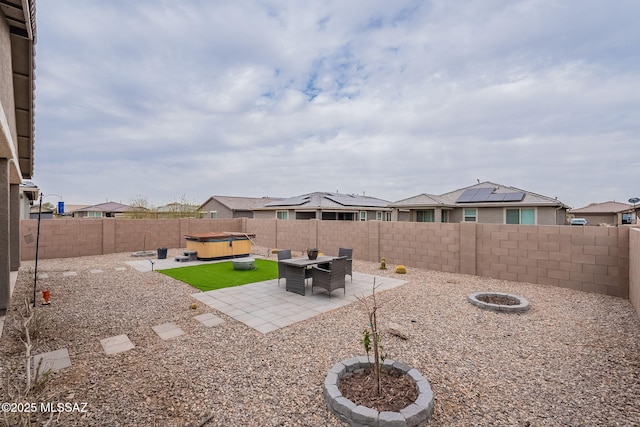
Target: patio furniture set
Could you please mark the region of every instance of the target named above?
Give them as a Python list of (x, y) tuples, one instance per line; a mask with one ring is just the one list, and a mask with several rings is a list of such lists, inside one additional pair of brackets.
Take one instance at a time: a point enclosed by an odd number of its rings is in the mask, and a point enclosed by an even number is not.
[(286, 290), (292, 292), (305, 296), (307, 279), (311, 279), (311, 291), (314, 292), (315, 288), (319, 288), (329, 292), (329, 298), (334, 290), (342, 288), (346, 294), (345, 279), (346, 275), (352, 276), (352, 249), (346, 248), (339, 248), (338, 257), (326, 256), (292, 258), (291, 250), (281, 250), (277, 252), (278, 258), (278, 286), (280, 283), (280, 279), (284, 278), (286, 283)]

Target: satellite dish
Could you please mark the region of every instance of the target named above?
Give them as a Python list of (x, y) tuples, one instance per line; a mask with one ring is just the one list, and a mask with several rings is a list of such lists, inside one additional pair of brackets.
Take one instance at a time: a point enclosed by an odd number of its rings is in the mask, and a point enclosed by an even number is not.
[(628, 200), (628, 202), (635, 205), (636, 204), (639, 202), (640, 202), (640, 198), (632, 198)]

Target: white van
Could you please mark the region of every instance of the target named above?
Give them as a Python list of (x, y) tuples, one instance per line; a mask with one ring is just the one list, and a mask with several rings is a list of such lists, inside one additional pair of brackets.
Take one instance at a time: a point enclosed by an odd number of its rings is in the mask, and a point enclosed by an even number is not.
[(583, 218), (574, 218), (570, 220), (570, 225), (575, 226), (586, 226), (587, 224), (587, 220)]

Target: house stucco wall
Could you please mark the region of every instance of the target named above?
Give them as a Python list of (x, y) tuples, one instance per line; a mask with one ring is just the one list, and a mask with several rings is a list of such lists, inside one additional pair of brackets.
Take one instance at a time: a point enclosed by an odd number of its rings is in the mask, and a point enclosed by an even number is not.
[(217, 218), (224, 219), (228, 219), (233, 218), (233, 213), (231, 209), (214, 199), (212, 199), (207, 203), (203, 206), (202, 210), (206, 212), (207, 214), (211, 211), (217, 211)]

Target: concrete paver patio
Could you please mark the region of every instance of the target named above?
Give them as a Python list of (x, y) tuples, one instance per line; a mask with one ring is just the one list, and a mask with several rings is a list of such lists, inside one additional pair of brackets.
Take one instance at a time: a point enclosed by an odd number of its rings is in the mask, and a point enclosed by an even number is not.
[(346, 277), (346, 293), (341, 289), (334, 291), (330, 298), (328, 294), (322, 291), (312, 294), (308, 284), (305, 296), (286, 291), (284, 279), (278, 284), (277, 279), (239, 286), (192, 294), (193, 297), (205, 304), (262, 333), (267, 333), (288, 325), (311, 318), (319, 314), (342, 307), (357, 301), (358, 297), (368, 296), (372, 294), (373, 282), (375, 277), (377, 291), (383, 291), (406, 283), (406, 281), (387, 277), (380, 277), (354, 272), (352, 282)]

